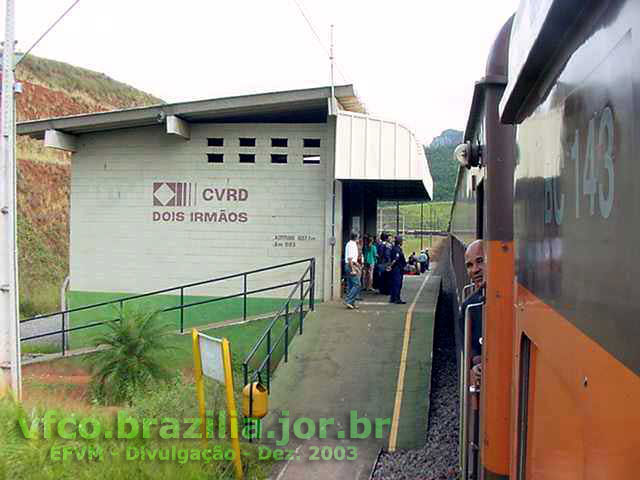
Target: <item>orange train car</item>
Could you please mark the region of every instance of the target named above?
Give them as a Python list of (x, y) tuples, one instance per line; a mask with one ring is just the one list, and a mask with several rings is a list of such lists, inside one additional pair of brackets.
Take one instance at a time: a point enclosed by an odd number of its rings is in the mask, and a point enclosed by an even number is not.
[(479, 387), (468, 383), (469, 358), (464, 356), (464, 321), (456, 333), (461, 354), (461, 413), (461, 465), (464, 477), (490, 479), (640, 479), (640, 322), (635, 316), (640, 313), (640, 264), (634, 261), (634, 249), (640, 237), (640, 188), (636, 186), (640, 165), (636, 158), (640, 146), (640, 18), (640, 2), (632, 0), (523, 0), (518, 10), (499, 33), (488, 58), (486, 74), (476, 85), (463, 143), (455, 152), (460, 165), (450, 227), (450, 270), (459, 306), (470, 291), (464, 265), (464, 247), (477, 238), (483, 239), (486, 265), (486, 284), (482, 309), (482, 375)]

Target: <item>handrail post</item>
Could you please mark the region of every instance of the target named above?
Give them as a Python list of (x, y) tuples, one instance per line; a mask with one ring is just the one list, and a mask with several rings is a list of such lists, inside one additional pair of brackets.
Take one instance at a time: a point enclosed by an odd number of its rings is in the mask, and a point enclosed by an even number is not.
[(300, 307), (299, 319), (300, 327), (301, 329), (302, 325), (304, 317), (304, 279), (301, 279), (300, 284)]
[(289, 332), (289, 306), (288, 302), (286, 306), (285, 319), (285, 340), (284, 349), (285, 349), (284, 356), (284, 360), (286, 364), (288, 361), (288, 354)]
[[(248, 371), (248, 362), (245, 360), (243, 363), (243, 386), (246, 387), (249, 383), (248, 376), (249, 378)], [(246, 428), (251, 420), (251, 419), (246, 417), (243, 414), (243, 424)], [(252, 389), (250, 386), (250, 402), (249, 409), (250, 415), (252, 412)], [(249, 436), (249, 442), (251, 443), (253, 437)]]
[(184, 287), (181, 287), (180, 290), (180, 332), (184, 334)]
[(245, 272), (244, 277), (244, 287), (243, 306), (243, 321), (247, 321), (247, 275)]
[(271, 349), (271, 329), (269, 329), (267, 335), (267, 389), (268, 394), (270, 391), (270, 371)]
[(65, 346), (66, 348), (65, 336), (66, 332), (65, 331), (65, 313), (61, 314), (61, 327), (62, 325), (61, 332), (61, 336), (62, 334), (61, 340), (62, 356), (65, 356)]
[(463, 413), (462, 420), (462, 439), (461, 443), (462, 459), (462, 472), (461, 479), (467, 479), (469, 467), (469, 455), (470, 451), (469, 446), (469, 397), (470, 389), (469, 380), (471, 365), (471, 344), (472, 326), (471, 309), (481, 307), (484, 303), (475, 303), (467, 306), (465, 311), (463, 363), (463, 393), (462, 404)]
[(315, 257), (311, 258), (310, 278), (310, 282), (311, 282), (309, 291), (310, 295), (309, 304), (310, 311), (315, 311), (315, 281), (316, 261)]

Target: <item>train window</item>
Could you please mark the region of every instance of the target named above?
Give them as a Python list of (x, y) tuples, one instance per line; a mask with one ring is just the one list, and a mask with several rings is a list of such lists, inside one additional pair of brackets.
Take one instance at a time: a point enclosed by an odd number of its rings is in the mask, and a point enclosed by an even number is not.
[(518, 411), (517, 438), (518, 442), (517, 473), (517, 480), (525, 480), (526, 476), (527, 437), (528, 415), (528, 408), (530, 388), (531, 346), (531, 341), (524, 334), (521, 341), (520, 356), (519, 390), (518, 407)]

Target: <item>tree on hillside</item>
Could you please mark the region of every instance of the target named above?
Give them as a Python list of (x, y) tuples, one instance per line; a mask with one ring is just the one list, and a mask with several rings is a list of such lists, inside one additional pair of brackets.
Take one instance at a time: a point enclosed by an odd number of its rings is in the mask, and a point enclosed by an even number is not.
[(453, 152), (456, 145), (443, 145), (445, 146), (424, 147), (432, 177), (434, 182), (434, 201), (453, 201), (455, 192), (455, 185), (459, 164), (453, 160)]

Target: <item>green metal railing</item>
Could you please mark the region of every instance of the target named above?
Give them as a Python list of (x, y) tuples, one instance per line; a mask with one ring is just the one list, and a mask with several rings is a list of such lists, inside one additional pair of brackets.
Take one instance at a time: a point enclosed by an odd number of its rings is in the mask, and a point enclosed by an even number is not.
[[(63, 356), (68, 349), (68, 333), (99, 327), (113, 321), (121, 321), (119, 315), (113, 318), (74, 327), (68, 327), (69, 316), (74, 313), (91, 311), (111, 305), (120, 307), (120, 313), (127, 302), (174, 292), (179, 295), (180, 301), (178, 305), (169, 307), (159, 310), (159, 313), (179, 311), (179, 325), (180, 333), (184, 332), (185, 324), (185, 310), (194, 307), (241, 297), (243, 298), (243, 320), (247, 320), (247, 300), (249, 296), (287, 287), (296, 287), (285, 303), (288, 309), (292, 294), (299, 288), (303, 289), (304, 284), (309, 284), (308, 290), (310, 310), (313, 310), (315, 287), (315, 257), (220, 277), (212, 279), (127, 297), (112, 300), (43, 315), (34, 316), (21, 321), (20, 325), (60, 317), (60, 329), (36, 334), (21, 338), (21, 342), (57, 336), (61, 336), (61, 352)], [(247, 290), (248, 278), (253, 275), (305, 263), (309, 264), (302, 277), (298, 280), (252, 290)], [(239, 293), (189, 303), (185, 303), (185, 290), (241, 277), (243, 278), (243, 289)], [(310, 279), (303, 279), (308, 272), (310, 272)]]

